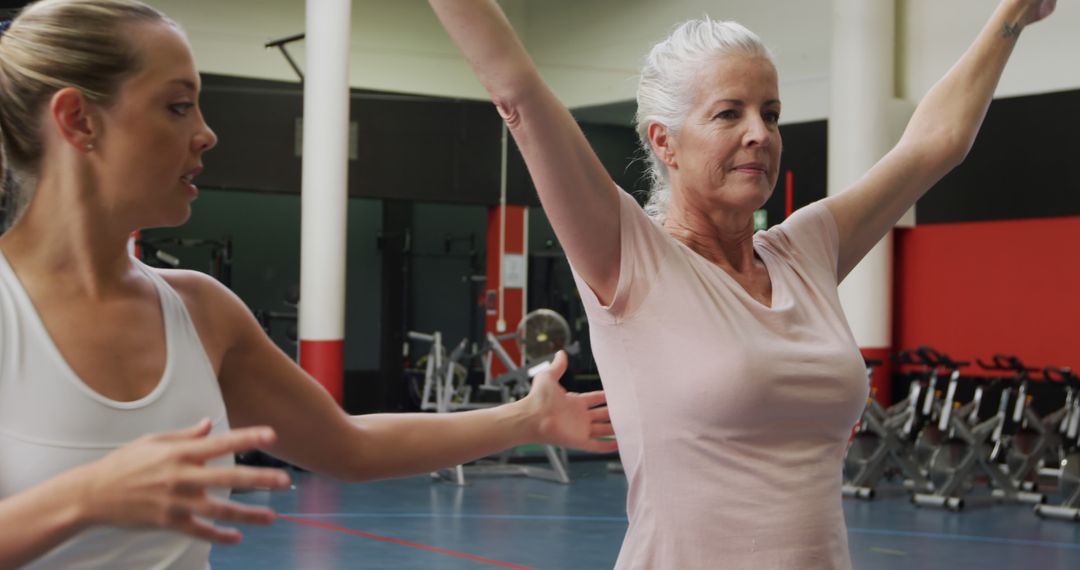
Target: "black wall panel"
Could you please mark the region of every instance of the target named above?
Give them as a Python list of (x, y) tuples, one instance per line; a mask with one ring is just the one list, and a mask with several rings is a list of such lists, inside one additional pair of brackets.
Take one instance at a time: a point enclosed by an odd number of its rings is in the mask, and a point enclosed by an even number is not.
[[(350, 121), (356, 124), (356, 157), (349, 162), (349, 195), (355, 197), (485, 204), (498, 203), (500, 120), (491, 103), (353, 91), (350, 107)], [(208, 123), (220, 137), (218, 147), (206, 155), (206, 169), (199, 182), (208, 187), (275, 192), (299, 192), (301, 185), (301, 158), (297, 156), (297, 132), (303, 109), (303, 96), (298, 84), (204, 74), (201, 104)]]
[(491, 203), (498, 201), (500, 120), (492, 105), (484, 102), (451, 101), (430, 99), (400, 100), (354, 99), (350, 119), (358, 124), (359, 140), (359, 160), (349, 162), (350, 195), (374, 198), (402, 199), (428, 202)]
[(797, 209), (810, 203), (825, 197), (827, 193), (826, 169), (827, 165), (827, 121), (822, 120), (809, 122), (784, 124), (779, 127), (783, 140), (783, 152), (781, 157), (780, 170), (776, 188), (765, 206), (768, 222), (770, 226), (780, 222), (784, 219), (786, 204), (785, 173), (789, 171), (793, 172), (793, 209)]
[(200, 103), (205, 119), (218, 136), (218, 145), (204, 156), (205, 169), (198, 182), (201, 186), (227, 189), (275, 192), (300, 192), (301, 164), (294, 151), (295, 122), (302, 114), (302, 99), (298, 85), (285, 83), (251, 80), (203, 74), (203, 87)]
[[(501, 161), (501, 121), (491, 102), (456, 100), (353, 91), (349, 120), (357, 125), (356, 157), (349, 164), (349, 195), (355, 197), (464, 204), (498, 204)], [(301, 158), (296, 155), (298, 119), (303, 115), (302, 93), (298, 84), (204, 74), (201, 104), (207, 121), (219, 136), (219, 146), (205, 156), (206, 170), (200, 177), (202, 187), (275, 192), (299, 192), (301, 185)], [(603, 163), (619, 185), (630, 191), (646, 188), (643, 163), (637, 160), (636, 136), (630, 127), (585, 124), (581, 126)], [(522, 158), (511, 140), (508, 152), (507, 199), (510, 204), (540, 205)]]
[(1080, 90), (999, 99), (992, 102), (983, 126), (967, 159), (933, 188), (917, 205), (918, 224), (1050, 217), (1080, 215), (1080, 170), (1076, 167), (1080, 159)]
[[(578, 123), (590, 145), (609, 174), (618, 186), (636, 196), (643, 202), (645, 194), (650, 186), (646, 171), (647, 165), (639, 148), (636, 133), (632, 127), (627, 127), (601, 124)], [(523, 161), (516, 149), (512, 149), (510, 155), (508, 200), (512, 203), (516, 203), (539, 206), (539, 201)]]

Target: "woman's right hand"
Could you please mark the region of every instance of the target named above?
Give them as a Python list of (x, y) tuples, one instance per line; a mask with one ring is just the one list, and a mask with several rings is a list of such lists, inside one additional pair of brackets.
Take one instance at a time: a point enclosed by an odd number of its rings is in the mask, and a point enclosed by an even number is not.
[(178, 431), (144, 436), (83, 468), (82, 519), (86, 525), (103, 525), (132, 528), (161, 528), (181, 532), (206, 541), (221, 543), (238, 543), (242, 536), (237, 529), (215, 526), (211, 520), (251, 524), (270, 524), (276, 516), (270, 509), (245, 505), (212, 497), (208, 491), (212, 488), (287, 488), (291, 481), (283, 470), (240, 466), (230, 467), (206, 466), (209, 459), (271, 445), (277, 437), (269, 427), (243, 428), (210, 437), (211, 422), (204, 419), (194, 426)]

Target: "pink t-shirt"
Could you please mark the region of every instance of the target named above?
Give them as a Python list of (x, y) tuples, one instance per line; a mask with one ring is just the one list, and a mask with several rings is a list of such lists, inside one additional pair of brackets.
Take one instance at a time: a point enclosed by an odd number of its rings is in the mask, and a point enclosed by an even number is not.
[(841, 308), (837, 290), (838, 233), (831, 213), (820, 202), (801, 209), (782, 224), (753, 236), (754, 249), (769, 271), (772, 284), (772, 308), (753, 299), (730, 275), (670, 236), (644, 213), (631, 196), (620, 190), (621, 264), (617, 290), (611, 305), (604, 307), (576, 272), (575, 277), (589, 319), (593, 351), (603, 382), (628, 481), (628, 527), (616, 569), (846, 569), (851, 567), (841, 503), (842, 459), (851, 429), (862, 410), (868, 390), (863, 362)]

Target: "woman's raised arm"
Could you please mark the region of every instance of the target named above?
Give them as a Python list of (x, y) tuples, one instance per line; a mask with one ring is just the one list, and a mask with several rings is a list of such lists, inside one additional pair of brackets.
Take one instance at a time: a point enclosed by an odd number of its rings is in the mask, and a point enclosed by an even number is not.
[(620, 259), (618, 190), (591, 148), (570, 113), (547, 86), (502, 12), (493, 0), (429, 0), (445, 28), (491, 96), (521, 151), (545, 211), (571, 263), (603, 302), (610, 302), (617, 286)]

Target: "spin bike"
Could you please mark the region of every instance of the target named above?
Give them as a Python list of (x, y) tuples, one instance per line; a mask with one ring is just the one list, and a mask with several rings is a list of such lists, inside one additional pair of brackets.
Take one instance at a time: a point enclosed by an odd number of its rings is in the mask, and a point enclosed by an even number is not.
[[(986, 420), (971, 424), (972, 417), (977, 421), (977, 410), (961, 410), (961, 406), (955, 401), (959, 377), (958, 369), (965, 363), (954, 363), (941, 356), (953, 370), (949, 380), (945, 398), (941, 405), (937, 428), (946, 434), (946, 439), (932, 455), (928, 470), (933, 489), (931, 493), (920, 492), (913, 495), (912, 501), (916, 506), (944, 508), (958, 512), (965, 506), (966, 496), (973, 488), (977, 476), (983, 475), (988, 477), (993, 487), (992, 496), (1000, 500), (1041, 504), (1045, 499), (1045, 495), (1022, 490), (1002, 468), (992, 459), (992, 449), (997, 447), (994, 437), (1000, 437), (1002, 427), (1007, 419), (1011, 388), (1007, 387), (1003, 389), (996, 414)], [(980, 362), (985, 367), (990, 367)]]
[(1062, 423), (1059, 427), (1062, 438), (1060, 469), (1058, 473), (1058, 493), (1063, 496), (1063, 502), (1053, 505), (1041, 504), (1035, 506), (1034, 511), (1040, 517), (1080, 522), (1080, 377), (1067, 368), (1046, 368), (1043, 375), (1049, 380), (1061, 381), (1066, 387), (1066, 413)]
[[(897, 472), (904, 477), (906, 486), (919, 490), (928, 491), (930, 484), (912, 457), (910, 431), (913, 418), (917, 412), (921, 387), (917, 382), (912, 382), (908, 397), (885, 409), (874, 399), (873, 390), (844, 457), (844, 468), (845, 482), (842, 488), (843, 496), (871, 500), (876, 496), (877, 485), (884, 476)], [(868, 382), (872, 375), (874, 367), (880, 365), (882, 361), (866, 360)], [(906, 359), (907, 355), (901, 355), (900, 360)]]

